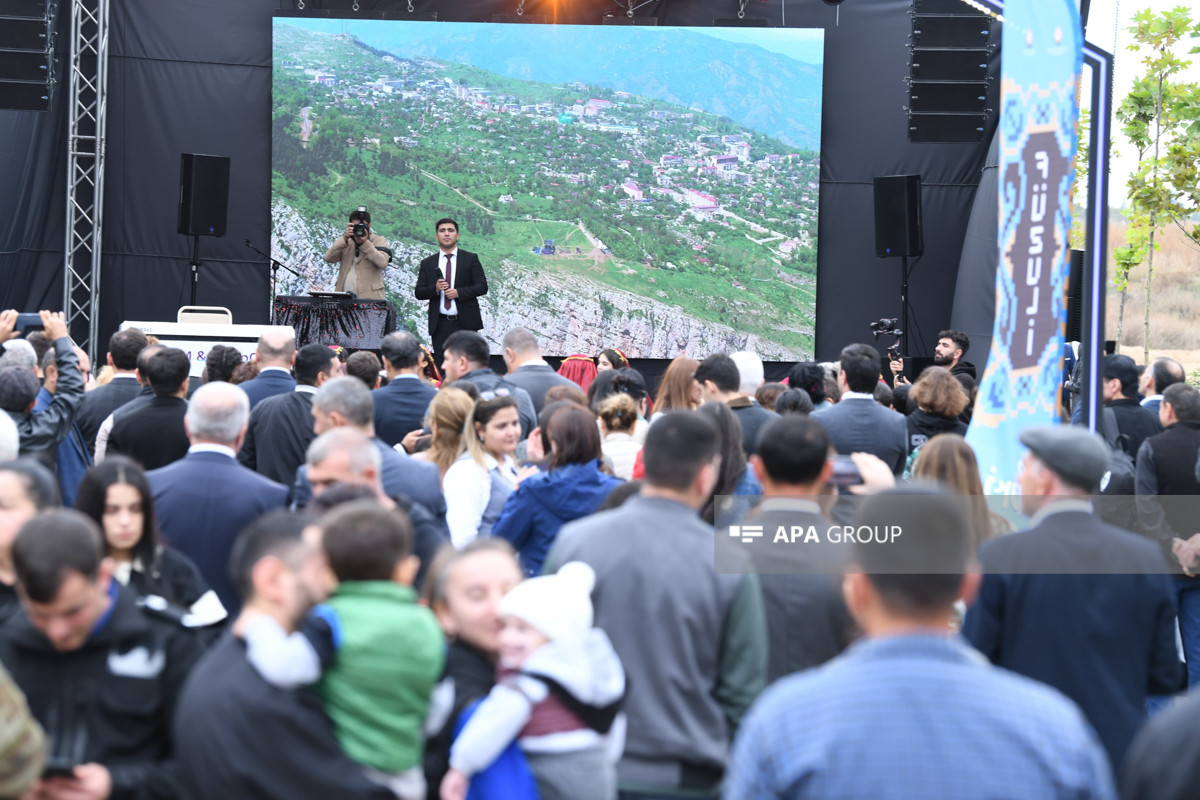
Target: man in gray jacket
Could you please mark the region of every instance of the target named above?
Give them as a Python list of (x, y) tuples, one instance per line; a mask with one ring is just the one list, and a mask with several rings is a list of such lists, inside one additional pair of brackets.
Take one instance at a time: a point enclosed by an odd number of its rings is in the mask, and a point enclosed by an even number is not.
[[(41, 384), (32, 368), (13, 366), (0, 369), (0, 407), (9, 414), (18, 429), (21, 455), (37, 455), (53, 465), (54, 451), (69, 431), (76, 411), (83, 397), (84, 385), (72, 343), (69, 337), (63, 312), (42, 311), (40, 314), (46, 337), (53, 343), (58, 373), (57, 385), (53, 401), (47, 409), (37, 414), (32, 413)], [(11, 310), (0, 313), (0, 346), (14, 336), (17, 312)]]
[(644, 447), (645, 478), (642, 492), (617, 509), (591, 516), (562, 527), (546, 566), (547, 573), (570, 561), (585, 561), (597, 574), (592, 594), (596, 625), (608, 634), (625, 668), (629, 689), (623, 709), (629, 719), (626, 746), (617, 771), (622, 800), (657, 796), (716, 797), (730, 745), (742, 716), (766, 683), (767, 647), (763, 601), (756, 574), (717, 574), (714, 569), (714, 530), (697, 516), (716, 482), (719, 465), (717, 432), (710, 421), (692, 412), (673, 412), (662, 417), (650, 429)]

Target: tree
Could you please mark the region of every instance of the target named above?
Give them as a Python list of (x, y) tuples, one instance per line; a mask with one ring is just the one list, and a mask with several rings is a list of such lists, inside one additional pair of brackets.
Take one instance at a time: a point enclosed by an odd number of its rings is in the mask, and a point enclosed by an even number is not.
[(1196, 141), (1195, 130), (1200, 110), (1196, 103), (1196, 85), (1178, 82), (1175, 77), (1190, 64), (1175, 53), (1178, 46), (1200, 35), (1187, 8), (1182, 6), (1157, 14), (1148, 10), (1137, 13), (1130, 29), (1135, 41), (1130, 49), (1141, 54), (1146, 73), (1138, 79), (1116, 113), (1126, 136), (1138, 151), (1138, 166), (1127, 182), (1131, 209), (1127, 245), (1115, 249), (1116, 272), (1114, 280), (1120, 297), (1116, 341), (1121, 342), (1130, 271), (1146, 262), (1144, 309), (1144, 360), (1149, 361), (1150, 309), (1157, 230), (1169, 222), (1181, 223), (1189, 214), (1189, 193), (1196, 192), (1194, 185), (1176, 183), (1196, 175), (1195, 166), (1185, 164), (1188, 152), (1195, 154)]

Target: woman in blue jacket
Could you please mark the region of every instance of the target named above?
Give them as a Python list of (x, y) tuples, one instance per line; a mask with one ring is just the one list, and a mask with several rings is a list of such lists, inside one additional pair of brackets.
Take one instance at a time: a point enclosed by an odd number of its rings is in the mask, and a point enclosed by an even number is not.
[(553, 413), (543, 428), (549, 459), (549, 470), (524, 479), (507, 501), (492, 529), (492, 535), (507, 539), (518, 552), (522, 568), (527, 576), (540, 575), (543, 562), (562, 525), (592, 513), (622, 481), (601, 471), (601, 441), (595, 416), (587, 408), (565, 403), (563, 408)]

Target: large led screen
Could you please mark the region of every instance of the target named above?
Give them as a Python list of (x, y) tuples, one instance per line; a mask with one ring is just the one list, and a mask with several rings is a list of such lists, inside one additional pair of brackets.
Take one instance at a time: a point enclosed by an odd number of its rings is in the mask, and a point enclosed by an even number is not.
[(591, 354), (615, 346), (631, 357), (671, 358), (750, 348), (769, 360), (812, 358), (815, 305), (823, 31), (798, 29), (680, 28), (314, 19), (280, 15), (273, 22), (272, 253), (302, 276), (280, 275), (280, 295), (334, 289), (338, 268), (323, 257), (357, 205), (370, 209), (374, 231), (389, 240), (395, 255), (384, 282), (401, 324), (427, 341), (426, 304), (413, 296), (419, 260), (436, 251), (435, 220), (449, 216), (460, 222), (461, 248), (479, 253), (491, 290), (481, 299), (486, 337), (496, 346), (507, 329), (522, 325), (539, 337), (546, 355)]

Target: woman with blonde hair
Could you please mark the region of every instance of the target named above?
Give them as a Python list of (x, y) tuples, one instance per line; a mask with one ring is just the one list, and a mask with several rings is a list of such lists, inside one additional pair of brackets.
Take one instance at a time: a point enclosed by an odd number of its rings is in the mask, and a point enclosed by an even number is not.
[(671, 361), (661, 379), (655, 405), (655, 411), (651, 418), (651, 422), (662, 414), (674, 410), (693, 410), (700, 405), (700, 387), (693, 377), (699, 364), (698, 360), (684, 356), (679, 356)]
[(439, 478), (443, 483), (447, 471), (463, 451), (462, 432), (467, 420), (474, 411), (474, 402), (467, 393), (458, 388), (448, 387), (436, 393), (425, 416), (431, 432), (430, 444), (427, 449), (412, 455), (415, 459), (434, 463), (439, 471)]
[(963, 498), (971, 525), (971, 540), (973, 554), (984, 540), (1000, 534), (1011, 532), (1012, 526), (1005, 518), (989, 510), (983, 492), (978, 463), (974, 451), (961, 435), (949, 433), (930, 439), (920, 450), (912, 472), (912, 477), (938, 481)]

